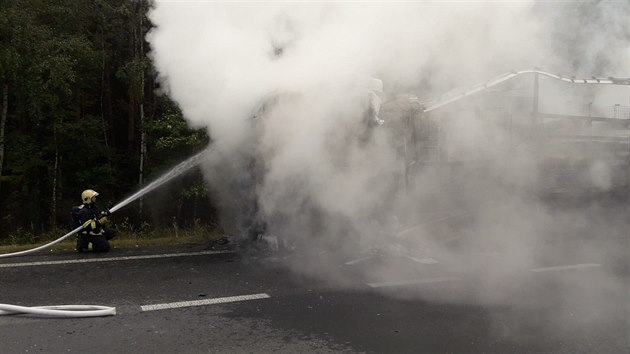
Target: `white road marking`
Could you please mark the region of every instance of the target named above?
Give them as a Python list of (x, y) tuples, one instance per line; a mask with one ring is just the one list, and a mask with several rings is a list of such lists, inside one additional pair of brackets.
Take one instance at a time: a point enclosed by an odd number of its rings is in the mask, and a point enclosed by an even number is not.
[(177, 308), (199, 306), (218, 304), (253, 300), (270, 298), (269, 294), (263, 293), (257, 294), (226, 297), (208, 299), (192, 301), (187, 301), (168, 303), (145, 305), (141, 306), (142, 311), (151, 311)]
[(568, 265), (549, 267), (528, 269), (532, 272), (543, 272), (552, 271), (565, 270), (580, 269), (585, 268), (600, 267), (601, 265), (602, 264), (590, 263), (586, 263), (582, 264)]
[[(399, 254), (400, 257), (406, 258), (415, 262), (423, 264), (435, 264), (439, 262), (433, 258), (429, 257), (417, 257), (409, 255), (403, 254)], [(375, 258), (379, 257), (378, 256), (372, 255), (371, 256), (367, 256), (355, 259), (344, 263), (347, 266), (352, 265)]]
[(235, 251), (203, 251), (199, 252), (178, 253), (166, 254), (143, 255), (133, 256), (116, 257), (96, 258), (91, 258), (77, 259), (53, 261), (29, 262), (0, 264), (0, 268), (24, 267), (29, 266), (54, 265), (66, 264), (89, 263), (101, 262), (118, 261), (132, 260), (145, 259), (166, 258), (190, 256), (207, 255), (231, 253), (235, 253)]
[(388, 282), (383, 282), (367, 283), (365, 284), (373, 288), (384, 287), (402, 286), (411, 285), (417, 285), (435, 283), (451, 282), (456, 281), (460, 281), (462, 278), (454, 277), (436, 277), (434, 278), (430, 278), (411, 280), (396, 281)]

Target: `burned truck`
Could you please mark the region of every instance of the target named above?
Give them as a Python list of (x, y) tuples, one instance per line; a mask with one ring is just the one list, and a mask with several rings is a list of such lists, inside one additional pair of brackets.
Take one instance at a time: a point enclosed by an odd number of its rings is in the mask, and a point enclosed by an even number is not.
[[(404, 154), (405, 180), (407, 185), (420, 170), (439, 165), (446, 181), (456, 181), (459, 168), (464, 171), (474, 165), (481, 167), (490, 162), (509, 164), (526, 155), (533, 167), (526, 172), (530, 176), (516, 176), (506, 172), (505, 182), (538, 179), (539, 193), (568, 191), (572, 188), (595, 190), (622, 188), (627, 187), (630, 159), (630, 114), (627, 100), (630, 79), (602, 78), (576, 79), (537, 70), (526, 70), (507, 73), (465, 90), (459, 90), (427, 102), (420, 101), (417, 97), (409, 95), (391, 105), (384, 104), (382, 115), (387, 120), (399, 120), (403, 126), (400, 131), (404, 147), (400, 150)], [(599, 96), (603, 86), (617, 87), (618, 99), (627, 105), (608, 100), (609, 105), (594, 105), (594, 98)], [(553, 90), (560, 91), (573, 99), (560, 102)], [(540, 78), (553, 79), (547, 81), (543, 91)]]
[[(240, 234), (251, 240), (266, 238), (276, 246), (294, 247), (282, 237), (278, 237), (278, 230), (298, 231), (290, 226), (289, 218), (303, 218), (301, 226), (313, 234), (330, 232), (321, 226), (330, 223), (348, 226), (335, 231), (343, 235), (373, 232), (372, 243), (413, 234), (415, 225), (439, 222), (456, 223), (466, 217), (483, 195), (467, 198), (462, 197), (487, 189), (486, 184), (492, 184), (509, 192), (515, 189), (543, 197), (569, 193), (595, 193), (627, 189), (630, 170), (630, 134), (628, 106), (615, 103), (607, 108), (601, 100), (594, 104), (593, 98), (602, 87), (614, 87), (628, 90), (630, 79), (610, 78), (580, 79), (558, 75), (535, 69), (507, 73), (469, 88), (456, 90), (428, 101), (413, 94), (388, 93), (380, 80), (372, 79), (365, 92), (363, 104), (365, 108), (361, 124), (356, 126), (353, 134), (341, 140), (361, 147), (376, 136), (386, 140), (395, 152), (395, 162), (387, 165), (392, 170), (380, 174), (378, 204), (359, 221), (349, 219), (341, 213), (335, 214), (306, 200), (294, 210), (302, 216), (266, 213), (261, 210), (260, 186), (269, 167), (260, 149), (260, 141), (253, 137), (247, 160), (247, 174), (241, 186), (242, 205), (248, 205), (242, 219)], [(253, 131), (262, 130), (267, 122), (269, 110), (283, 100), (292, 100), (290, 93), (274, 93), (266, 98), (252, 115)], [(557, 92), (572, 91), (577, 87), (589, 89), (576, 95), (582, 102), (565, 100), (559, 105)], [(355, 224), (369, 224), (369, 230), (357, 228)]]

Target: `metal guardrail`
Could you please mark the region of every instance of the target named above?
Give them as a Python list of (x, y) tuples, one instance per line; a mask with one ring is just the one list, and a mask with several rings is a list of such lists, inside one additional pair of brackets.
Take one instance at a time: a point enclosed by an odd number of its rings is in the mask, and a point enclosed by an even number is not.
[(615, 77), (601, 78), (594, 77), (590, 78), (582, 78), (568, 77), (554, 74), (536, 69), (531, 70), (524, 70), (511, 72), (500, 75), (493, 79), (473, 86), (469, 89), (451, 97), (440, 97), (433, 101), (425, 103), (424, 106), (423, 112), (428, 112), (457, 101), (461, 99), (482, 91), (486, 90), (492, 87), (521, 75), (528, 74), (538, 74), (562, 81), (574, 84), (593, 84), (616, 85), (630, 85), (630, 78), (613, 78)]

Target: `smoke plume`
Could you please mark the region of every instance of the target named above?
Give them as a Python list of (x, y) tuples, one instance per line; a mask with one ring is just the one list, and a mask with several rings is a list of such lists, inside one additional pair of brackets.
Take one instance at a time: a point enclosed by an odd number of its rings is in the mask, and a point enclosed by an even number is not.
[[(627, 235), (622, 209), (577, 202), (567, 208), (542, 200), (540, 190), (573, 178), (579, 173), (568, 171), (568, 177), (549, 182), (538, 159), (541, 153), (524, 132), (529, 123), (507, 108), (500, 95), (481, 95), (468, 101), (473, 107), (497, 107), (493, 117), (488, 109), (472, 109), (462, 104), (434, 112), (428, 119), (439, 123), (450, 144), (441, 154), (454, 163), (449, 173), (438, 167), (417, 168), (406, 182), (404, 176), (404, 126), (391, 102), (413, 93), (424, 103), (456, 88), (468, 87), (507, 71), (536, 68), (564, 75), (629, 77), (629, 6), (622, 2), (513, 2), (475, 1), (467, 2), (339, 3), (242, 3), (157, 1), (149, 16), (155, 25), (148, 38), (152, 48), (152, 59), (166, 93), (177, 102), (192, 125), (207, 127), (217, 151), (205, 167), (206, 178), (223, 215), (223, 226), (241, 237), (257, 229), (278, 237), (280, 244), (303, 253), (291, 266), (296, 270), (328, 279), (341, 279), (345, 263), (377, 249), (389, 254), (414, 254), (423, 259), (433, 258), (452, 273), (472, 272), (480, 280), (463, 295), (454, 297), (495, 302), (524, 302), (508, 279), (516, 272), (546, 265), (563, 265), (576, 259), (596, 261)], [(628, 106), (628, 88), (580, 87), (541, 78), (539, 109), (550, 113), (584, 115), (615, 103)], [(399, 261), (371, 264), (365, 278), (398, 279), (428, 265)], [(618, 181), (606, 164), (587, 166), (584, 179), (599, 192), (609, 191)], [(518, 101), (522, 110), (532, 110), (532, 76), (525, 77), (504, 86), (502, 92)], [(613, 274), (606, 272), (601, 289), (618, 290)], [(366, 112), (374, 96), (379, 104), (370, 106), (379, 116)], [(606, 243), (596, 241), (603, 235), (609, 236)], [(569, 291), (555, 294), (562, 299)]]

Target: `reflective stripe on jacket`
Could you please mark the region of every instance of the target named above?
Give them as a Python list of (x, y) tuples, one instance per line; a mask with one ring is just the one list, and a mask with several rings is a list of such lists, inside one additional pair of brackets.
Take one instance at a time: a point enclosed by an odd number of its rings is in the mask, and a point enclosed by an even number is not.
[(79, 211), (78, 216), (82, 226), (81, 234), (88, 235), (102, 235), (105, 231), (102, 225), (106, 223), (107, 219), (106, 215), (98, 211), (97, 207), (93, 204), (84, 204), (84, 207)]

